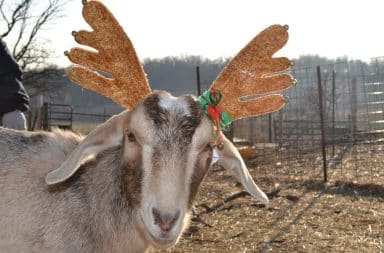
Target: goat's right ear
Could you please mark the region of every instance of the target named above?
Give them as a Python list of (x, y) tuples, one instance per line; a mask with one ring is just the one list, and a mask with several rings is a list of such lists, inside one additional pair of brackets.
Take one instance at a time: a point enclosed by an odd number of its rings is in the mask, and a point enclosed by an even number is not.
[(218, 153), (220, 162), (223, 167), (227, 170), (233, 173), (237, 180), (241, 183), (248, 193), (260, 201), (264, 204), (268, 204), (268, 198), (266, 194), (257, 186), (249, 172), (245, 163), (240, 154), (236, 148), (233, 143), (232, 143), (223, 135), (222, 141), (223, 149), (215, 151)]
[(124, 122), (129, 114), (128, 110), (121, 113), (121, 114), (114, 116), (104, 123), (98, 126), (86, 136), (84, 140), (76, 147), (60, 167), (47, 174), (44, 181), (49, 185), (57, 184), (64, 181), (71, 177), (83, 164), (91, 159), (104, 150), (121, 145), (123, 137), (123, 128)]

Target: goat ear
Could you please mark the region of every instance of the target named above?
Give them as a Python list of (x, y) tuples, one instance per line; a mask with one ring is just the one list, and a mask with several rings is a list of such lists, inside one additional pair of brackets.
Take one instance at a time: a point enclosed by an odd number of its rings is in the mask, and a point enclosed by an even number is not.
[(86, 136), (84, 140), (76, 147), (60, 167), (47, 174), (44, 181), (49, 185), (56, 184), (64, 181), (71, 177), (80, 167), (83, 164), (93, 158), (99, 153), (109, 148), (121, 145), (123, 137), (123, 124), (129, 113), (128, 110), (118, 115), (114, 116), (104, 123), (98, 126)]
[(265, 193), (261, 190), (259, 188), (255, 183), (250, 174), (240, 154), (234, 145), (227, 139), (223, 136), (222, 142), (223, 144), (223, 149), (221, 150), (216, 149), (216, 151), (219, 155), (220, 164), (227, 170), (229, 170), (244, 187), (248, 193), (260, 201), (264, 204), (268, 204), (268, 198)]

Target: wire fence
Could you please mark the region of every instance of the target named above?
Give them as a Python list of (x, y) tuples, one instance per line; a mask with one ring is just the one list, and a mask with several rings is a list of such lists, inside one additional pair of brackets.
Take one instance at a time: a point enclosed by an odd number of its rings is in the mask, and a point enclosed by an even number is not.
[(365, 157), (384, 152), (384, 62), (382, 58), (378, 58), (370, 65), (360, 62), (337, 62), (320, 66), (302, 67), (298, 66), (292, 69), (292, 74), (299, 84), (283, 93), (289, 98), (289, 102), (281, 111), (268, 115), (255, 118), (244, 119), (234, 123), (234, 137), (236, 142), (251, 146), (253, 151), (250, 159), (260, 166), (271, 163), (276, 166), (288, 166), (292, 172), (297, 168), (301, 168), (301, 174), (311, 173), (316, 178), (327, 180), (327, 171), (342, 167), (348, 159), (348, 171), (344, 170), (341, 176), (350, 181), (355, 181), (362, 177), (370, 176), (373, 180), (377, 172), (369, 170), (369, 166), (360, 160), (362, 153)]
[[(384, 58), (378, 58), (367, 64), (362, 62), (340, 61), (318, 66), (305, 64), (295, 67), (290, 71), (297, 80), (297, 85), (285, 91), (284, 95), (289, 98), (289, 103), (280, 111), (260, 117), (243, 119), (233, 123), (233, 136), (236, 144), (252, 150), (246, 154), (248, 163), (268, 169), (270, 174), (281, 173), (281, 170), (273, 170), (274, 167), (285, 168), (289, 176), (297, 177), (310, 175), (321, 180), (333, 180), (332, 174), (328, 179), (328, 173), (341, 172), (337, 179), (344, 178), (348, 181), (356, 181), (362, 178), (370, 178), (373, 183), (375, 176), (382, 173), (381, 166), (367, 166), (367, 159), (377, 163), (377, 155), (384, 155)], [(103, 122), (111, 116), (106, 111), (96, 114), (74, 110), (70, 107), (59, 106), (52, 104), (47, 109), (48, 121), (47, 130), (52, 126), (66, 126), (78, 132), (87, 133), (97, 125)]]

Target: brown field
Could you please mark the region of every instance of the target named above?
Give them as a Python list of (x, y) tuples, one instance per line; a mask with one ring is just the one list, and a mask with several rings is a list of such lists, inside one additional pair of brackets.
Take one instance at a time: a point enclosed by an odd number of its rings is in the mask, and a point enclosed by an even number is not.
[(191, 224), (177, 245), (168, 251), (153, 251), (157, 252), (384, 252), (384, 149), (381, 144), (356, 146), (339, 152), (344, 152), (342, 161), (333, 161), (333, 169), (329, 169), (329, 184), (323, 185), (321, 160), (316, 152), (297, 156), (286, 157), (280, 156), (264, 156), (269, 159), (259, 158), (247, 161), (250, 171), (257, 183), (263, 190), (272, 194), (269, 206), (263, 206), (249, 196), (241, 193), (235, 199), (225, 202), (224, 199), (242, 190), (227, 172), (216, 166), (209, 172), (203, 183), (195, 208)]

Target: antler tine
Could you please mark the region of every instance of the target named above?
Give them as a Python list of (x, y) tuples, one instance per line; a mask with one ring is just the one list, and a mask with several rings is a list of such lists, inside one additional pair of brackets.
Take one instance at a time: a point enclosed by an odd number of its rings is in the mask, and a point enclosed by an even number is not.
[[(73, 63), (77, 64), (69, 71), (69, 77), (77, 83), (85, 87), (105, 95), (121, 105), (131, 108), (135, 105), (144, 97), (151, 93), (143, 68), (139, 61), (132, 43), (110, 11), (100, 2), (96, 1), (83, 1), (83, 17), (93, 29), (93, 31), (85, 31), (73, 32), (75, 40), (80, 44), (90, 46), (98, 51), (91, 51), (81, 48), (72, 48), (70, 52), (65, 53)], [(112, 78), (104, 77), (100, 72), (110, 74)]]
[(241, 102), (239, 98), (245, 98), (251, 95), (259, 95), (289, 88), (294, 81), (291, 75), (281, 72), (286, 70), (292, 65), (291, 61), (286, 58), (273, 58), (272, 55), (278, 50), (284, 46), (288, 39), (287, 26), (273, 25), (263, 31), (257, 36), (231, 60), (218, 76), (211, 86), (214, 88), (222, 91), (223, 97), (221, 101), (221, 105), (227, 113), (229, 113), (233, 120), (253, 116), (269, 113), (277, 110), (284, 106), (287, 101), (281, 94), (275, 94), (249, 99)]

